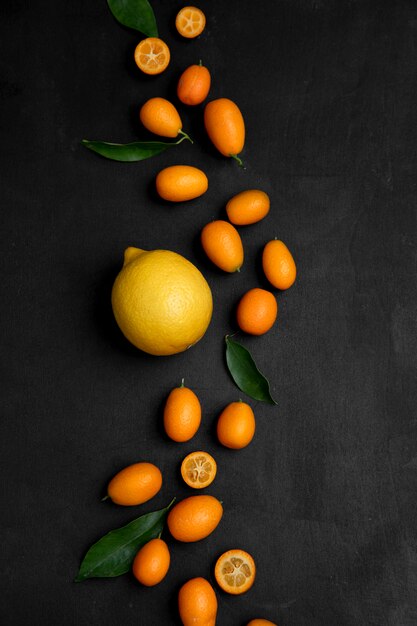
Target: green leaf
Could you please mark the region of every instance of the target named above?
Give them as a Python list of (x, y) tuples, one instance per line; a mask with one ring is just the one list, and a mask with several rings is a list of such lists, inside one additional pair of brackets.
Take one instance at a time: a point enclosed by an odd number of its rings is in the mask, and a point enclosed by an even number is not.
[(124, 162), (135, 162), (143, 160), (159, 154), (168, 148), (178, 145), (185, 139), (189, 139), (188, 136), (183, 136), (176, 142), (145, 141), (141, 142), (134, 142), (126, 144), (122, 144), (99, 141), (82, 140), (82, 145), (108, 159)]
[(139, 31), (149, 37), (158, 37), (158, 31), (155, 16), (152, 8), (148, 0), (108, 0), (108, 5), (114, 17), (123, 25), (129, 28)]
[(232, 377), (239, 389), (254, 399), (272, 404), (277, 404), (270, 394), (269, 382), (259, 370), (256, 365), (249, 351), (243, 346), (226, 335), (226, 360), (228, 368)]
[(92, 577), (116, 577), (129, 571), (136, 553), (144, 544), (160, 535), (163, 529), (167, 513), (174, 501), (174, 499), (166, 508), (140, 516), (125, 526), (111, 531), (90, 547), (82, 562), (75, 582), (80, 582)]

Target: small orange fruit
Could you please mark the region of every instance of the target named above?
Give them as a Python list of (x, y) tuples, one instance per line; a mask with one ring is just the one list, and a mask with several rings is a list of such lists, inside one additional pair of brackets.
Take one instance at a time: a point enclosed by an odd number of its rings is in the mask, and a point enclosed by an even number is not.
[(137, 553), (133, 562), (132, 569), (135, 578), (141, 583), (146, 586), (152, 586), (156, 585), (163, 580), (167, 573), (170, 565), (170, 553), (166, 542), (159, 538), (155, 538), (146, 543)]
[(217, 426), (217, 435), (220, 443), (226, 447), (233, 449), (241, 449), (247, 446), (252, 440), (254, 436), (256, 427), (254, 414), (252, 408), (245, 402), (240, 401), (231, 403), (225, 407), (218, 419)]
[(134, 57), (136, 64), (142, 72), (151, 75), (155, 75), (164, 71), (167, 67), (170, 61), (170, 52), (166, 43), (158, 37), (149, 37), (139, 42), (134, 51)]
[(179, 613), (183, 626), (215, 626), (218, 604), (214, 589), (206, 579), (199, 577), (187, 581), (181, 588), (179, 592), (178, 601)]
[(205, 28), (206, 22), (205, 15), (201, 9), (193, 6), (186, 6), (181, 9), (176, 16), (175, 25), (177, 30), (180, 35), (186, 38), (194, 38), (201, 34)]
[(221, 269), (227, 272), (232, 273), (239, 270), (243, 263), (244, 257), (243, 245), (239, 234), (235, 227), (228, 222), (221, 220), (216, 220), (209, 223), (202, 229), (201, 236), (201, 240), (204, 251), (212, 262)]
[(108, 497), (116, 504), (128, 506), (133, 506), (141, 504), (149, 500), (157, 494), (161, 488), (162, 484), (162, 475), (159, 469), (151, 463), (145, 462), (140, 462), (128, 466), (116, 474), (109, 483), (107, 490)]
[(195, 167), (186, 165), (174, 165), (161, 170), (156, 177), (156, 189), (161, 198), (174, 202), (181, 202), (193, 199), (200, 196), (206, 192), (208, 188), (208, 181), (207, 177), (203, 171)]
[(169, 394), (165, 404), (163, 420), (166, 434), (173, 440), (177, 442), (184, 442), (189, 440), (196, 434), (201, 422), (201, 406), (198, 398), (194, 392), (182, 384), (181, 387), (174, 388)]
[(179, 80), (177, 87), (177, 95), (180, 101), (185, 104), (194, 106), (199, 104), (205, 100), (209, 92), (211, 84), (211, 76), (209, 70), (200, 63), (200, 65), (192, 65), (184, 71)]
[(178, 112), (174, 105), (166, 99), (159, 97), (154, 97), (145, 102), (141, 108), (139, 113), (140, 119), (145, 128), (154, 134), (165, 137), (176, 138), (180, 133), (186, 138), (190, 139), (188, 135), (182, 131), (182, 121)]
[(245, 625), (247, 626), (277, 626), (274, 622), (270, 622), (269, 619), (263, 619), (257, 618), (259, 619), (250, 619), (252, 620)]
[(249, 334), (256, 335), (261, 335), (267, 332), (273, 325), (277, 317), (278, 307), (276, 299), (272, 293), (266, 290), (258, 288), (254, 288), (245, 293), (238, 304), (236, 315), (238, 324), (241, 330)]
[(242, 166), (242, 160), (237, 156), (243, 149), (245, 141), (245, 126), (242, 114), (237, 105), (229, 99), (225, 98), (221, 98), (211, 101), (206, 105), (204, 113), (204, 122), (206, 130), (210, 139), (219, 152), (225, 156), (232, 157)]
[(251, 189), (240, 192), (229, 200), (226, 206), (226, 210), (228, 218), (232, 224), (240, 226), (253, 224), (263, 219), (269, 213), (270, 207), (270, 201), (269, 197), (263, 190)]
[(167, 524), (171, 534), (176, 539), (183, 542), (194, 542), (203, 539), (212, 533), (218, 525), (221, 519), (223, 512), (223, 508), (220, 502), (215, 497), (208, 495), (196, 495), (184, 499), (174, 506), (170, 511), (167, 518)]
[(266, 277), (273, 286), (282, 290), (288, 289), (295, 282), (296, 276), (296, 266), (293, 257), (285, 244), (281, 240), (274, 239), (266, 244), (263, 251), (262, 262), (264, 272)]
[(216, 581), (223, 590), (230, 594), (236, 595), (244, 593), (251, 588), (254, 582), (256, 573), (256, 568), (255, 563), (251, 555), (244, 551), (239, 549), (232, 549), (222, 554), (219, 558), (216, 563), (214, 572)]
[(206, 487), (212, 483), (217, 473), (217, 465), (215, 460), (208, 452), (198, 451), (187, 455), (182, 462), (181, 467), (181, 475), (186, 484), (192, 488), (199, 489)]

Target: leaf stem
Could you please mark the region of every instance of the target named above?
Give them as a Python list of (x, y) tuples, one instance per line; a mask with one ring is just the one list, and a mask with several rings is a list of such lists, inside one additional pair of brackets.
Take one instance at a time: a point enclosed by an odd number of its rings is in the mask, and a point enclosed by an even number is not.
[(174, 503), (176, 499), (176, 498), (175, 496), (166, 508), (169, 509), (171, 508)]
[(189, 140), (192, 144), (194, 143), (190, 136), (181, 129), (180, 129), (178, 134), (184, 135), (183, 136), (179, 142), (176, 143), (179, 143), (184, 139), (185, 139)]

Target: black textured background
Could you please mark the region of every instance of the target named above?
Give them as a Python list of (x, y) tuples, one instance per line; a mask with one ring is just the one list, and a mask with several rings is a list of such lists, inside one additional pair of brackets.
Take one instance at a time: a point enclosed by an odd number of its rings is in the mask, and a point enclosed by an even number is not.
[[(136, 69), (131, 57), (139, 36), (116, 23), (103, 0), (16, 1), (0, 5), (1, 203), (2, 416), (1, 420), (2, 548), (0, 616), (3, 625), (179, 625), (175, 598), (182, 582), (199, 574), (213, 580), (212, 566), (222, 550), (240, 546), (253, 554), (258, 566), (257, 582), (250, 592), (236, 599), (219, 592), (219, 626), (243, 626), (256, 615), (286, 626), (416, 626), (417, 559), (416, 318), (417, 5), (414, 1), (270, 0), (264, 2), (205, 0), (198, 3), (207, 14), (207, 28), (198, 40), (184, 41), (172, 26), (181, 2), (152, 0), (160, 32), (171, 48), (172, 61), (166, 73), (150, 79)], [(184, 355), (159, 358), (147, 356), (128, 345), (113, 322), (108, 296), (127, 245), (175, 250), (195, 262), (206, 275), (215, 296), (214, 318), (204, 339)], [(225, 512), (220, 527), (204, 542), (186, 545), (170, 541), (173, 567), (157, 588), (143, 590), (129, 575), (116, 579), (73, 582), (85, 550), (105, 532), (189, 492), (177, 475), (182, 456), (199, 447), (213, 453), (220, 469), (210, 492), (223, 500)], [(295, 286), (279, 295), (279, 322), (262, 338), (241, 338), (269, 377), (278, 407), (252, 402), (257, 418), (257, 434), (250, 447), (235, 453), (217, 445), (213, 428), (220, 409), (240, 396), (224, 368), (223, 336), (234, 329), (232, 309), (245, 289), (264, 284), (259, 268), (259, 256), (264, 243), (276, 235), (293, 251), (299, 273)], [(201, 108), (179, 107), (185, 127), (196, 141), (139, 164), (120, 164), (102, 159), (79, 146), (82, 138), (125, 142), (147, 136), (138, 122), (138, 107), (152, 95), (175, 98), (175, 84), (183, 69), (201, 58), (213, 73), (211, 97), (230, 97), (240, 106), (246, 121), (245, 170), (216, 154), (203, 133)], [(228, 197), (251, 186), (270, 193), (273, 210), (263, 222), (241, 230), (247, 257), (240, 275), (221, 275), (204, 257), (197, 242), (202, 225), (223, 215)], [(131, 510), (99, 502), (108, 481), (123, 466), (144, 458), (158, 464), (164, 475), (164, 488), (151, 502)], [(161, 408), (168, 392), (182, 377), (199, 394), (205, 416), (196, 439), (181, 445), (166, 440), (161, 429)], [(157, 171), (175, 162), (200, 166), (209, 176), (209, 192), (197, 201), (171, 206), (158, 200), (152, 186)]]

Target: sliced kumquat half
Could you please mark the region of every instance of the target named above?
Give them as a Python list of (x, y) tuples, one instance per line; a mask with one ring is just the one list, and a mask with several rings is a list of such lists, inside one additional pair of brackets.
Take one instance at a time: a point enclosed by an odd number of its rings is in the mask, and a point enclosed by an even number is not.
[(195, 38), (203, 32), (206, 24), (206, 17), (202, 10), (193, 6), (185, 6), (177, 14), (175, 23), (178, 33), (185, 38)]
[(217, 465), (215, 460), (209, 453), (202, 451), (197, 451), (191, 453), (184, 458), (181, 465), (181, 475), (186, 484), (192, 488), (199, 489), (206, 487), (212, 483), (217, 473)]
[(251, 588), (254, 582), (256, 573), (256, 568), (255, 563), (251, 555), (240, 549), (232, 549), (222, 554), (217, 561), (215, 567), (215, 579), (222, 590), (230, 594), (236, 595), (244, 593)]
[(135, 49), (134, 56), (135, 61), (140, 70), (149, 75), (155, 75), (164, 71), (167, 67), (170, 61), (170, 52), (166, 43), (161, 39), (154, 37), (150, 37), (139, 42)]

